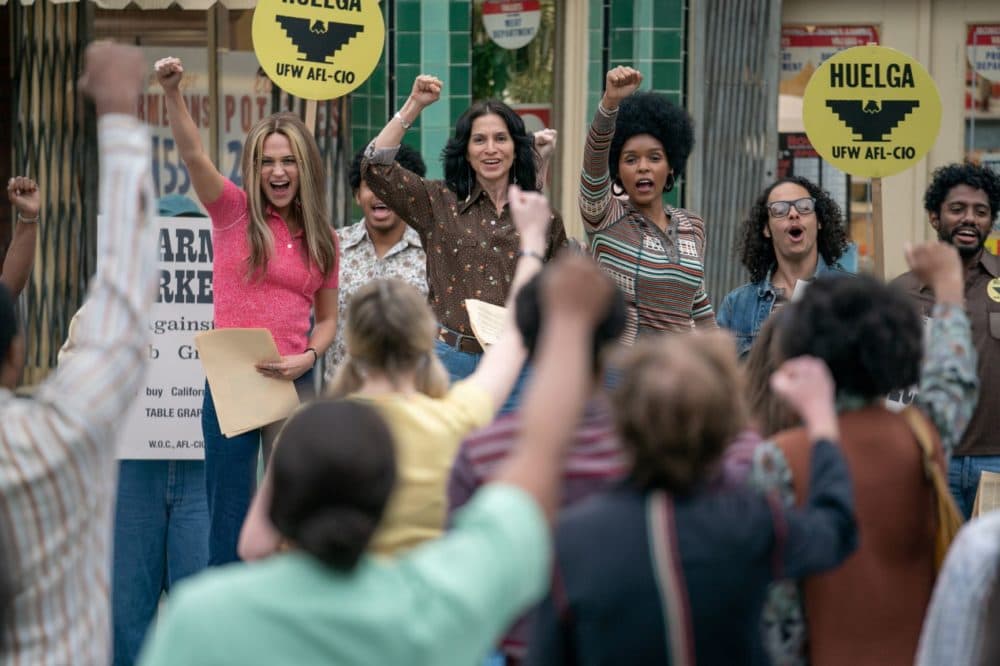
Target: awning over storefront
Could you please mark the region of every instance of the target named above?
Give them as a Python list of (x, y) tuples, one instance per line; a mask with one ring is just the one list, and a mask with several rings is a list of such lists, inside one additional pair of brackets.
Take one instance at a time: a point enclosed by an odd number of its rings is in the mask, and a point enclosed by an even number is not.
[[(205, 10), (218, 3), (229, 9), (247, 9), (255, 7), (257, 0), (90, 0), (100, 7), (106, 9), (122, 9), (130, 4), (134, 4), (143, 9), (150, 10), (165, 9), (175, 4), (185, 9), (192, 10)], [(40, 0), (56, 3), (73, 3), (79, 0)], [(35, 0), (20, 0), (21, 4), (28, 5), (34, 4)], [(0, 5), (7, 5), (8, 0), (0, 0)]]

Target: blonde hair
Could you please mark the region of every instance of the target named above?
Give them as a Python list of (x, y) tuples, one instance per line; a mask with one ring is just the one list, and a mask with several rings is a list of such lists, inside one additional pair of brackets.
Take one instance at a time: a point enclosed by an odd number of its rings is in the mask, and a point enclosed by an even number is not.
[(241, 160), (241, 172), (249, 208), (248, 240), (250, 251), (247, 274), (249, 278), (262, 276), (269, 261), (273, 245), (273, 239), (267, 224), (266, 203), (261, 187), (261, 174), (264, 141), (275, 132), (286, 137), (296, 160), (299, 178), (296, 200), (310, 260), (326, 278), (335, 267), (337, 251), (327, 216), (327, 205), (321, 156), (313, 135), (296, 114), (281, 111), (259, 121), (248, 132)]
[(449, 385), (448, 374), (434, 352), (434, 342), (439, 328), (432, 311), (419, 291), (411, 285), (398, 279), (379, 279), (368, 283), (356, 292), (347, 307), (345, 340), (347, 349), (347, 357), (338, 369), (327, 392), (328, 397), (343, 397), (360, 389), (367, 370), (376, 370), (395, 382), (401, 374), (416, 371), (416, 390), (434, 398), (444, 397)]
[(622, 373), (621, 380), (612, 392), (614, 419), (624, 445), (633, 457), (633, 476), (643, 487), (664, 489), (681, 495), (692, 490), (704, 479), (727, 445), (744, 426), (746, 410), (742, 398), (742, 378), (733, 341), (728, 334), (716, 332), (642, 338), (632, 347), (625, 350), (619, 363)]

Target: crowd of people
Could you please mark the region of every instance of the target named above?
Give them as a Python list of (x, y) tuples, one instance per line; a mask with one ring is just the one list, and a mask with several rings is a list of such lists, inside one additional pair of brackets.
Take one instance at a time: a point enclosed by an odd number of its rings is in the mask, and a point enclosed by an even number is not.
[[(475, 103), (460, 117), (442, 154), (445, 179), (429, 181), (422, 156), (402, 143), (407, 129), (443, 92), (440, 79), (421, 74), (404, 105), (352, 163), (348, 176), (364, 219), (335, 231), (324, 196), (322, 163), (312, 134), (295, 114), (272, 114), (247, 133), (239, 187), (212, 165), (179, 92), (184, 64), (170, 56), (155, 63), (176, 143), (213, 228), (215, 328), (268, 328), (282, 357), (255, 366), (260, 375), (296, 384), (302, 404), (281, 422), (230, 438), (222, 434), (207, 381), (202, 414), (206, 461), (115, 461), (116, 430), (143, 377), (156, 252), (148, 131), (134, 114), (149, 71), (136, 47), (90, 44), (79, 88), (93, 101), (98, 117), (102, 235), (97, 271), (55, 371), (26, 397), (15, 397), (25, 358), (15, 299), (29, 279), (41, 206), (38, 184), (22, 176), (7, 184), (18, 222), (0, 277), (0, 658), (13, 664), (570, 664), (986, 665), (1000, 656), (1000, 533), (996, 513), (969, 520), (981, 471), (1000, 471), (1000, 447), (987, 424), (1000, 379), (991, 366), (1000, 349), (1000, 260), (984, 248), (1000, 210), (1000, 175), (969, 163), (935, 170), (924, 201), (937, 240), (904, 248), (909, 271), (889, 284), (845, 269), (848, 238), (842, 212), (827, 192), (799, 176), (771, 182), (749, 208), (737, 254), (751, 278), (714, 308), (705, 285), (706, 222), (693, 212), (664, 204), (693, 150), (693, 119), (660, 95), (640, 91), (642, 74), (629, 66), (611, 69), (585, 145), (578, 197), (587, 248), (574, 246), (542, 191), (557, 139), (552, 129), (529, 134), (513, 109), (496, 99)], [(500, 336), (485, 346), (472, 329), (466, 298), (506, 307)]]

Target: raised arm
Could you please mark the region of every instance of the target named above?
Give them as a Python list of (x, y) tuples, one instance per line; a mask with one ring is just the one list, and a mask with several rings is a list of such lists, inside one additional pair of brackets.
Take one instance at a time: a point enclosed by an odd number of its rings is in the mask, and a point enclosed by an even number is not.
[(436, 102), (440, 97), (443, 83), (436, 77), (422, 74), (415, 79), (409, 96), (403, 106), (387, 123), (373, 141), (374, 149), (397, 148), (410, 125), (415, 121), (424, 108)]
[(496, 343), (487, 348), (478, 366), (469, 379), (489, 392), (497, 409), (505, 402), (516, 381), (527, 354), (515, 321), (515, 304), (518, 291), (542, 268), (547, 241), (547, 231), (552, 213), (547, 200), (541, 193), (525, 191), (514, 185), (509, 188), (508, 201), (513, 222), (520, 236), (520, 250), (510, 290), (507, 296), (505, 320), (500, 338)]
[(534, 375), (525, 397), (521, 435), (514, 450), (493, 481), (517, 486), (533, 496), (551, 523), (558, 509), (563, 456), (588, 393), (590, 381), (590, 347), (594, 326), (605, 311), (614, 289), (610, 279), (591, 259), (572, 253), (565, 253), (556, 262), (542, 285), (542, 306), (545, 310)]
[(29, 178), (21, 176), (10, 179), (7, 189), (8, 197), (17, 210), (16, 223), (11, 241), (4, 259), (0, 281), (11, 291), (14, 298), (18, 297), (24, 288), (30, 276), (34, 260), (40, 207), (40, 196), (37, 183)]
[(808, 498), (804, 506), (787, 510), (773, 505), (772, 511), (785, 513), (781, 518), (786, 525), (786, 536), (779, 544), (782, 570), (774, 572), (776, 577), (798, 577), (831, 568), (841, 562), (856, 548), (857, 538), (851, 479), (847, 466), (838, 446), (839, 430), (834, 401), (834, 383), (824, 362), (812, 357), (799, 357), (785, 362), (771, 378), (772, 389), (789, 403), (801, 416), (810, 440), (813, 444)]
[(416, 119), (422, 110), (439, 99), (442, 85), (440, 80), (430, 75), (421, 75), (416, 78), (410, 95), (398, 113), (393, 116), (366, 149), (362, 165), (362, 178), (375, 195), (421, 235), (422, 240), (426, 242), (425, 234), (435, 221), (429, 192), (430, 182), (407, 170), (396, 161), (396, 155), (405, 132)]
[(547, 181), (548, 172), (556, 147), (558, 134), (556, 129), (549, 128), (544, 128), (533, 133), (533, 142), (536, 159), (536, 183), (538, 191), (543, 191)]
[(152, 217), (155, 210), (155, 195), (152, 188), (149, 131), (135, 118), (138, 96), (144, 84), (146, 64), (138, 48), (96, 41), (87, 48), (85, 70), (78, 87), (95, 102), (98, 119), (98, 136), (100, 159), (100, 209), (104, 217), (104, 230), (98, 250), (98, 270), (91, 283), (89, 297), (75, 330), (75, 353), (57, 368), (36, 392), (37, 403), (51, 406), (62, 422), (51, 426), (86, 430), (89, 436), (73, 438), (88, 447), (111, 447), (113, 440), (109, 435), (138, 389), (147, 352), (148, 328), (143, 322), (155, 292), (156, 246)]
[(921, 282), (931, 287), (936, 299), (926, 339), (918, 390), (915, 403), (933, 422), (939, 433), (946, 459), (961, 439), (978, 401), (979, 383), (977, 371), (977, 354), (972, 342), (970, 322), (964, 308), (963, 270), (959, 254), (954, 246), (938, 241), (933, 241), (905, 248), (907, 263)]
[[(608, 161), (611, 142), (614, 134), (618, 108), (621, 101), (638, 89), (642, 79), (641, 73), (631, 67), (617, 67), (606, 73), (606, 89), (592, 122), (585, 146), (584, 160), (581, 175), (579, 203), (584, 223), (593, 229), (602, 229), (619, 216), (615, 213), (622, 208), (613, 195)], [(615, 206), (617, 211), (608, 211)]]
[(159, 60), (154, 64), (157, 78), (163, 88), (169, 124), (181, 157), (189, 171), (195, 192), (203, 204), (209, 204), (217, 200), (222, 194), (225, 179), (212, 162), (202, 143), (198, 129), (186, 106), (179, 86), (183, 76), (183, 66), (179, 58), (168, 57)]

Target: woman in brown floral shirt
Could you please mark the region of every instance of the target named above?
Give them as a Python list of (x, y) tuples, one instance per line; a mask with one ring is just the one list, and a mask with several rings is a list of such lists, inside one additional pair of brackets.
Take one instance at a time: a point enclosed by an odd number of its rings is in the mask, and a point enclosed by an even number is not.
[[(464, 303), (469, 297), (502, 306), (510, 286), (518, 254), (518, 235), (512, 223), (507, 203), (508, 186), (515, 183), (528, 190), (538, 190), (555, 143), (555, 131), (543, 130), (533, 136), (527, 133), (519, 116), (507, 105), (494, 99), (476, 103), (461, 116), (443, 152), (445, 181), (425, 180), (396, 163), (393, 158), (407, 129), (422, 110), (440, 98), (441, 82), (433, 76), (421, 75), (415, 80), (408, 100), (368, 147), (362, 175), (373, 192), (419, 234), (427, 256), (427, 273), (430, 304), (441, 326), (436, 352), (455, 381), (472, 373), (483, 351), (472, 333)], [(539, 248), (536, 258), (545, 262), (567, 239), (560, 215), (554, 213), (546, 248)], [(518, 383), (507, 406), (517, 400)]]

